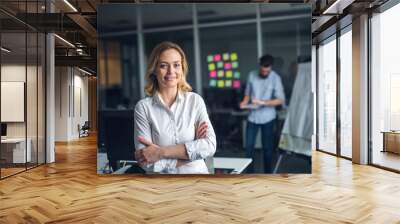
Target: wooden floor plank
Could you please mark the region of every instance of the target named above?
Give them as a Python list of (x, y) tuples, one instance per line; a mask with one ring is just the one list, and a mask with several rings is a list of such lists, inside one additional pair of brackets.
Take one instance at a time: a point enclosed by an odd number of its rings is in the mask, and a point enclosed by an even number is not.
[(56, 144), (56, 163), (42, 166), (0, 181), (0, 223), (180, 223), (400, 223), (400, 175), (369, 166), (355, 165), (348, 161), (319, 152), (313, 152), (313, 173), (309, 175), (248, 175), (216, 177), (192, 176), (179, 177), (169, 176), (110, 175), (104, 176), (96, 174), (96, 137), (87, 137), (74, 142)]

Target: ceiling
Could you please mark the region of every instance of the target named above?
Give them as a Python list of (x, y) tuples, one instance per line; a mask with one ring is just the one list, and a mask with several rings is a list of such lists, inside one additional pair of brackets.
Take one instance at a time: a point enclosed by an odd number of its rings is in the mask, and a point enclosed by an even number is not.
[[(80, 60), (86, 65), (92, 63), (90, 68), (96, 71), (97, 27), (97, 9), (102, 11), (101, 4), (106, 3), (114, 3), (115, 11), (104, 11), (104, 15), (108, 18), (113, 18), (113, 13), (118, 12), (118, 19), (107, 19), (107, 23), (99, 22), (103, 25), (99, 29), (111, 30), (115, 27), (125, 30), (130, 29), (136, 29), (136, 13), (122, 4), (115, 3), (165, 3), (173, 1), (153, 0), (68, 0), (69, 5), (63, 0), (47, 0), (50, 4), (46, 6), (44, 0), (26, 1), (0, 0), (0, 16), (1, 28), (3, 32), (15, 33), (28, 27), (44, 32), (54, 32), (77, 47), (73, 48), (60, 39), (56, 37), (56, 56), (60, 56), (58, 61), (63, 60), (61, 64), (67, 64), (69, 58), (71, 63), (76, 63)], [(284, 13), (285, 8), (294, 3), (311, 3), (313, 12), (313, 37), (316, 37), (344, 15), (323, 15), (322, 12), (331, 6), (334, 1), (323, 0), (297, 0), (285, 1), (271, 0), (267, 1), (255, 0), (244, 1), (240, 0), (236, 2), (251, 3), (278, 3), (286, 2), (286, 4), (279, 4), (272, 8), (262, 4), (261, 9), (262, 14)], [(149, 8), (148, 5), (142, 5), (144, 12), (152, 10), (148, 13), (143, 13), (144, 28), (150, 28), (164, 24), (185, 23), (191, 24), (191, 5), (181, 3), (166, 6)], [(213, 0), (212, 2), (220, 2), (220, 5), (211, 5), (198, 4), (198, 10), (199, 21), (218, 21), (219, 18), (231, 16), (245, 18), (254, 18), (254, 5), (248, 4), (237, 4), (233, 8), (231, 2), (228, 7), (224, 7), (233, 0)], [(338, 6), (338, 10), (352, 13), (374, 7), (381, 4), (387, 0), (340, 0), (343, 4)], [(18, 41), (23, 41), (18, 38), (12, 38), (12, 33), (5, 37)], [(48, 13), (50, 7), (54, 13)]]

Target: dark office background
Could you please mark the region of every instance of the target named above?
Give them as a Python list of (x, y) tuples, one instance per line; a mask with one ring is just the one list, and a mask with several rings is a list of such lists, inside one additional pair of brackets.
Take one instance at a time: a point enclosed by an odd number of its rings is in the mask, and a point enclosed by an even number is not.
[[(135, 104), (143, 97), (143, 82), (147, 59), (154, 47), (162, 41), (172, 41), (180, 45), (187, 55), (189, 66), (188, 81), (195, 91), (202, 95), (207, 105), (210, 118), (217, 135), (217, 151), (215, 156), (236, 157), (245, 157), (243, 137), (247, 112), (239, 109), (238, 105), (242, 98), (249, 71), (258, 69), (258, 57), (263, 54), (270, 54), (274, 56), (275, 62), (273, 68), (282, 78), (287, 101), (289, 104), (296, 73), (296, 67), (299, 62), (309, 61), (311, 57), (311, 7), (306, 4), (256, 4), (197, 4), (194, 8), (193, 4), (156, 4), (134, 5), (116, 4), (100, 6), (98, 10), (99, 53), (98, 57), (99, 73), (98, 96), (99, 152), (120, 151), (126, 157), (132, 154), (126, 153), (133, 150), (133, 133), (129, 135), (133, 127), (132, 117)], [(210, 86), (207, 56), (224, 53), (237, 53), (239, 66), (237, 70), (240, 74), (240, 88), (227, 87), (219, 88)], [(310, 157), (277, 151), (274, 156), (285, 155), (277, 172), (306, 173), (311, 172)], [(127, 136), (126, 143), (113, 148), (114, 136), (116, 132)], [(256, 172), (262, 172), (262, 150), (258, 147), (255, 164)], [(284, 121), (284, 114), (278, 118), (277, 127), (276, 145), (278, 144), (279, 134)], [(119, 122), (122, 117), (126, 117), (126, 122)], [(196, 59), (201, 67), (196, 69)], [(196, 73), (200, 68), (201, 74)], [(198, 46), (195, 45), (198, 37)]]

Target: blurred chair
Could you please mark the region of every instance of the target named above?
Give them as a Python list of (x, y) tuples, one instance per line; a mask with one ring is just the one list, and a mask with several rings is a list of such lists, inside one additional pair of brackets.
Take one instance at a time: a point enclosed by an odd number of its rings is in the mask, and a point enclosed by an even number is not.
[(85, 121), (84, 125), (80, 126), (78, 123), (78, 128), (79, 138), (82, 137), (87, 137), (89, 134), (90, 124), (89, 126), (89, 121)]
[(101, 123), (102, 131), (99, 141), (100, 145), (105, 148), (107, 154), (107, 158), (111, 167), (115, 171), (121, 168), (119, 161), (124, 160), (135, 160), (134, 154), (135, 150), (134, 141), (134, 136), (133, 132), (134, 126), (133, 110), (104, 110), (99, 113), (99, 122)]

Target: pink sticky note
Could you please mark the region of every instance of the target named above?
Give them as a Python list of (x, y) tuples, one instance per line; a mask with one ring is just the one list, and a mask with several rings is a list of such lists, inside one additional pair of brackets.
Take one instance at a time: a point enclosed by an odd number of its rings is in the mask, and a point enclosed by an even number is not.
[(209, 74), (210, 77), (215, 78), (217, 76), (217, 72), (214, 70), (215, 71), (211, 71)]
[(224, 66), (225, 69), (231, 69), (232, 67), (231, 63), (225, 63)]
[(234, 80), (233, 83), (233, 88), (240, 88), (240, 80)]
[(221, 60), (221, 55), (220, 54), (216, 54), (215, 56), (214, 54), (214, 61), (216, 61), (216, 62)]

